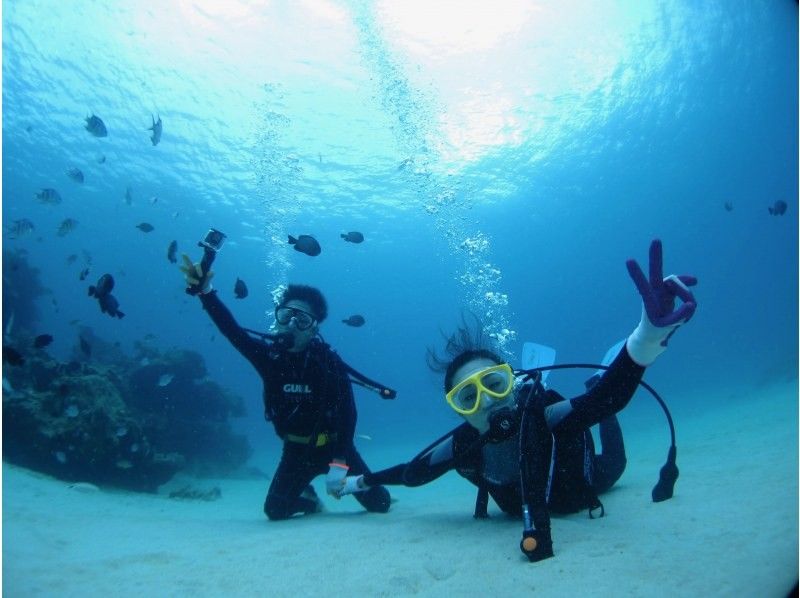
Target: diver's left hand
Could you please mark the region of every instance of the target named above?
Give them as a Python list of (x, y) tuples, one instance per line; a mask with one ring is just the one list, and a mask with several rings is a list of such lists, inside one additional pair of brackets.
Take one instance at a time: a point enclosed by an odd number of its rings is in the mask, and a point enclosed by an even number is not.
[(326, 477), (326, 488), (327, 494), (336, 498), (337, 499), (341, 498), (341, 492), (344, 487), (349, 468), (345, 463), (335, 460), (329, 464), (329, 470)]
[[(650, 365), (666, 348), (668, 340), (679, 326), (689, 321), (696, 309), (697, 303), (689, 287), (697, 284), (697, 280), (694, 276), (686, 275), (663, 277), (663, 254), (661, 241), (656, 239), (651, 242), (649, 253), (649, 280), (645, 276), (637, 262), (633, 259), (626, 261), (628, 271), (643, 299), (642, 317), (640, 323), (627, 340), (626, 346), (631, 357), (638, 364), (644, 366)], [(676, 298), (683, 302), (676, 310), (675, 306)]]

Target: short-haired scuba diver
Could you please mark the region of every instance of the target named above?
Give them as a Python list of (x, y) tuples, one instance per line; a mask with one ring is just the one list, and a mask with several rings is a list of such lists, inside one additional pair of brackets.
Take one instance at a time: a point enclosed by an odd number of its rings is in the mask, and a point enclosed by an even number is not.
[[(184, 254), (182, 270), (186, 277), (187, 293), (199, 296), (202, 305), (220, 331), (253, 366), (262, 379), (265, 416), (283, 442), (282, 456), (265, 499), (264, 512), (270, 520), (286, 519), (296, 514), (310, 514), (321, 510), (322, 505), (310, 482), (317, 476), (325, 473), (327, 492), (338, 499), (338, 490), (347, 473), (366, 473), (369, 469), (355, 447), (353, 440), (357, 416), (352, 382), (376, 391), (383, 398), (394, 398), (395, 392), (367, 378), (350, 367), (319, 335), (319, 327), (327, 315), (327, 304), (321, 292), (310, 286), (289, 284), (283, 291), (275, 308), (275, 334), (261, 333), (241, 327), (211, 287), (211, 264), (224, 239), (224, 234), (212, 229), (200, 245), (204, 250), (203, 260), (196, 265)], [(356, 498), (367, 511), (385, 513), (390, 507), (390, 493), (378, 484)]]
[[(523, 517), (524, 527), (520, 548), (530, 561), (537, 561), (553, 556), (549, 512), (576, 512), (586, 507), (600, 516), (605, 512), (596, 494), (610, 488), (626, 467), (622, 436), (614, 415), (626, 406), (640, 383), (653, 392), (641, 379), (645, 369), (664, 351), (671, 335), (695, 313), (696, 301), (689, 288), (697, 283), (695, 276), (662, 276), (662, 242), (654, 239), (649, 250), (649, 280), (634, 259), (627, 261), (627, 269), (644, 301), (640, 322), (601, 376), (587, 384), (586, 392), (568, 400), (541, 384), (541, 370), (567, 366), (514, 371), (501, 357), (481, 346), (481, 339), (473, 336), (466, 326), (450, 337), (446, 352), (452, 358), (447, 364), (444, 385), (446, 403), (466, 421), (422, 451), (412, 461), (379, 471), (345, 478), (341, 493), (359, 492), (377, 485), (419, 486), (431, 482), (453, 468), (478, 488), (475, 517), (486, 517), (489, 494), (504, 513)], [(656, 503), (671, 497), (677, 473), (674, 438), (661, 478), (652, 493)], [(590, 427), (599, 423), (603, 453), (595, 456), (590, 440)], [(653, 393), (665, 409), (672, 428), (671, 418), (659, 397)]]

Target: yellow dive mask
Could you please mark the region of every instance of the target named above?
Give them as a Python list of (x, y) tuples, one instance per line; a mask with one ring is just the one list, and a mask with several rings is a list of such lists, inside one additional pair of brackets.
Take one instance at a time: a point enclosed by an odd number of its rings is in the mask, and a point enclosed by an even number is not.
[(514, 374), (509, 364), (505, 363), (481, 370), (465, 379), (451, 389), (446, 395), (446, 400), (453, 410), (462, 415), (470, 415), (476, 413), (480, 407), (483, 397), (487, 396), (493, 400), (499, 400), (505, 398), (512, 391), (514, 380)]

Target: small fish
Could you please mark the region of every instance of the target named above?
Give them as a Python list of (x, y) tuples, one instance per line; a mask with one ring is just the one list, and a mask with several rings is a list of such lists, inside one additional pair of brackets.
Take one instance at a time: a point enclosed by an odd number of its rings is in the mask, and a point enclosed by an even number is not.
[(357, 437), (362, 438), (362, 439), (371, 441), (372, 439), (372, 437), (366, 434), (357, 434)]
[(3, 345), (2, 350), (2, 361), (12, 366), (21, 366), (25, 364), (25, 360), (22, 356), (17, 350), (12, 347), (7, 345)]
[(33, 131), (33, 127), (32, 125), (28, 125), (25, 128), (25, 130), (27, 133), (31, 133)]
[(77, 325), (82, 320), (75, 318), (77, 319), (70, 320), (68, 324), (72, 326)]
[(104, 296), (113, 290), (115, 282), (112, 275), (108, 274), (103, 274), (98, 280), (97, 285), (89, 287), (89, 295), (92, 296), (99, 297)]
[(124, 437), (128, 432), (128, 430), (126, 426), (121, 426), (117, 428), (115, 435), (118, 437)]
[(75, 167), (66, 170), (66, 175), (72, 180), (78, 183), (84, 183), (84, 175), (82, 171)]
[(149, 201), (151, 205), (155, 205), (158, 201), (158, 197), (156, 196), (152, 196), (149, 200)]
[(116, 467), (120, 469), (131, 469), (133, 466), (132, 462), (128, 460), (117, 460), (115, 463)]
[(170, 384), (174, 378), (173, 374), (166, 373), (168, 374), (163, 374), (159, 377), (158, 382), (158, 386), (160, 387), (164, 387)]
[(726, 202), (725, 201), (724, 206), (725, 210), (729, 212), (733, 210), (733, 206), (732, 202), (728, 202), (730, 201)]
[(78, 258), (77, 254), (70, 254), (66, 259), (66, 263), (69, 265), (73, 264), (77, 259)]
[(176, 256), (178, 248), (177, 240), (174, 240), (169, 244), (167, 254), (167, 258), (169, 262), (174, 264), (177, 260)]
[(777, 200), (773, 205), (773, 206), (768, 208), (770, 215), (784, 215), (788, 207), (786, 202), (782, 200)]
[(341, 238), (348, 242), (354, 243), (358, 244), (364, 242), (364, 237), (362, 233), (356, 231), (352, 231), (345, 234), (340, 234)]
[(90, 271), (89, 267), (85, 267), (80, 273), (79, 276), (79, 280), (83, 281), (87, 278), (90, 272)]
[(144, 367), (150, 364), (150, 362), (149, 358), (145, 357), (143, 357), (140, 361), (140, 365)]
[(414, 164), (414, 159), (412, 158), (406, 158), (399, 164), (397, 170), (399, 171), (403, 171), (410, 166)]
[(36, 199), (37, 199), (43, 203), (55, 205), (61, 203), (62, 199), (58, 191), (52, 188), (43, 188), (39, 193), (35, 194)]
[(65, 464), (67, 460), (66, 454), (62, 451), (58, 451), (53, 453), (53, 454), (57, 461), (61, 463), (61, 464)]
[(91, 356), (91, 345), (84, 337), (80, 336), (79, 339), (79, 344), (81, 352), (88, 358)]
[(30, 233), (35, 230), (35, 226), (30, 220), (23, 218), (24, 219), (15, 220), (9, 228), (9, 234), (12, 239), (16, 239)]
[(100, 277), (96, 285), (89, 287), (88, 292), (89, 296), (97, 297), (102, 313), (106, 313), (111, 317), (123, 318), (125, 314), (119, 310), (119, 304), (117, 300), (111, 293), (114, 287), (114, 280), (111, 274), (106, 273)]
[(177, 211), (173, 213), (172, 216), (173, 219), (177, 219), (179, 217), (180, 213), (181, 212)]
[(349, 318), (342, 320), (343, 323), (353, 327), (360, 327), (364, 325), (365, 321), (364, 317), (360, 315), (351, 315)]
[(34, 338), (33, 346), (38, 349), (43, 348), (51, 344), (54, 339), (52, 335), (48, 334), (41, 334)]
[(135, 453), (139, 451), (139, 447), (140, 448), (138, 443), (133, 443), (130, 448), (131, 453)]
[(76, 228), (79, 222), (71, 218), (67, 218), (60, 224), (57, 232), (58, 236), (65, 236)]
[(99, 155), (96, 159), (97, 163), (102, 164), (106, 162), (106, 156), (104, 155)]
[(91, 134), (96, 137), (106, 137), (108, 133), (105, 125), (102, 119), (92, 114), (91, 116), (86, 118), (86, 122), (85, 129)]
[(79, 411), (78, 407), (74, 405), (71, 405), (65, 409), (64, 415), (69, 418), (73, 418), (78, 416), (79, 415)]
[(289, 244), (294, 245), (294, 249), (299, 252), (304, 253), (310, 256), (318, 256), (321, 252), (321, 248), (315, 237), (308, 235), (300, 235), (296, 238), (289, 234), (288, 239)]
[(237, 279), (234, 288), (234, 294), (237, 299), (242, 299), (248, 297), (248, 290), (246, 285), (244, 281), (237, 277)]
[(152, 126), (147, 129), (152, 131), (151, 140), (153, 146), (156, 146), (160, 142), (162, 134), (162, 121), (159, 115), (157, 122), (151, 113)]
[(146, 222), (144, 222), (137, 225), (136, 228), (145, 233), (153, 232), (154, 228), (151, 224), (150, 224)]
[(132, 190), (130, 186), (126, 186), (125, 200), (126, 204), (130, 206), (130, 204), (131, 206), (133, 201)]

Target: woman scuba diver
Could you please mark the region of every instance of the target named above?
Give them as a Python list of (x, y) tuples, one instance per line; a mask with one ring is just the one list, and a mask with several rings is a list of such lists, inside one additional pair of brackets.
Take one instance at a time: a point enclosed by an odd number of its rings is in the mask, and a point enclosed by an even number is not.
[[(549, 511), (574, 512), (586, 507), (602, 516), (604, 511), (597, 494), (609, 488), (620, 477), (625, 465), (621, 434), (615, 415), (629, 403), (646, 369), (666, 348), (667, 342), (677, 328), (693, 316), (697, 304), (689, 288), (698, 282), (693, 276), (662, 276), (662, 242), (652, 241), (649, 256), (649, 278), (634, 260), (627, 260), (628, 271), (643, 299), (641, 320), (604, 373), (580, 395), (568, 400), (541, 384), (539, 371), (515, 371), (502, 358), (482, 346), (480, 334), (472, 334), (466, 326), (449, 339), (446, 352), (451, 359), (447, 363), (429, 352), (433, 365), (446, 365), (444, 387), (446, 403), (466, 421), (429, 446), (409, 462), (372, 473), (347, 477), (342, 483), (340, 495), (365, 491), (377, 485), (419, 486), (430, 482), (453, 469), (479, 488), (475, 517), (486, 517), (489, 494), (504, 512), (524, 518), (524, 530), (520, 547), (531, 562), (553, 556)], [(674, 442), (667, 465), (662, 470), (662, 478), (673, 476), (653, 497), (656, 501), (670, 497), (676, 475)], [(595, 456), (589, 428), (600, 423), (603, 453)], [(676, 309), (676, 298), (682, 302)]]

